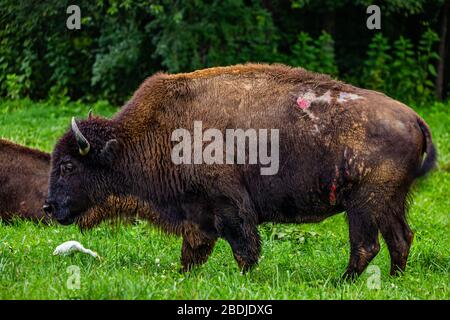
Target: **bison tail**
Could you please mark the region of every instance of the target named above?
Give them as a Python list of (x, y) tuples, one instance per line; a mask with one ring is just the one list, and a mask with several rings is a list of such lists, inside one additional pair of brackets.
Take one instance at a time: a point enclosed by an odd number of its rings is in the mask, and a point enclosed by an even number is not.
[(418, 169), (416, 176), (419, 177), (426, 175), (430, 171), (436, 166), (437, 158), (437, 152), (432, 140), (430, 129), (423, 119), (419, 118), (418, 117), (417, 121), (420, 128), (424, 137), (425, 142), (423, 148), (423, 152), (426, 153), (426, 157)]

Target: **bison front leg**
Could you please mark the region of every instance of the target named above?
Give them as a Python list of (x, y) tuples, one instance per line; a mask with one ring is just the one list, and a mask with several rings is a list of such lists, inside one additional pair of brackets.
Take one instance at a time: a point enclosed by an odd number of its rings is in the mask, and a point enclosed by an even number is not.
[(242, 271), (245, 273), (258, 263), (259, 258), (261, 249), (261, 243), (259, 234), (255, 226), (243, 223), (245, 224), (238, 226), (229, 226), (232, 228), (227, 228), (227, 231), (222, 235), (229, 243), (232, 249), (234, 257)]
[(261, 242), (256, 223), (253, 223), (244, 217), (239, 216), (226, 216), (219, 219), (220, 222), (218, 228), (220, 236), (226, 240), (230, 244), (236, 261), (243, 272), (247, 272), (258, 263), (261, 250)]
[(183, 240), (181, 256), (181, 266), (182, 264), (181, 272), (186, 272), (190, 271), (194, 267), (200, 265), (206, 262), (212, 251), (214, 247), (216, 241), (215, 239), (211, 240), (206, 240), (206, 239), (199, 243), (193, 243), (185, 237)]
[(234, 257), (242, 271), (247, 272), (258, 263), (261, 250), (261, 242), (257, 227), (257, 223), (258, 219), (249, 196), (246, 191), (236, 182), (232, 187), (228, 186), (224, 186), (220, 193), (222, 195), (215, 202), (214, 214), (215, 216), (215, 228), (219, 236), (225, 239), (230, 245), (232, 249)]

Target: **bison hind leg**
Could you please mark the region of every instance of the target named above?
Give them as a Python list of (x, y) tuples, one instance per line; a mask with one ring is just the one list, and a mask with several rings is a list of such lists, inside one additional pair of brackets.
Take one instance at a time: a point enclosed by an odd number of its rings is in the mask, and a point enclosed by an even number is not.
[(405, 270), (410, 250), (414, 235), (408, 224), (406, 217), (406, 197), (404, 196), (398, 195), (391, 199), (391, 203), (383, 213), (384, 214), (378, 216), (378, 225), (389, 250), (391, 261), (391, 266), (390, 275), (396, 275), (401, 273)]
[(347, 214), (349, 225), (350, 249), (350, 257), (347, 269), (344, 275), (344, 278), (349, 279), (354, 279), (363, 272), (371, 261), (378, 253), (380, 249), (378, 238), (378, 227), (370, 211), (357, 209), (350, 209)]
[(348, 216), (351, 247), (350, 262), (345, 276), (352, 276), (361, 274), (370, 262), (376, 255), (380, 248), (378, 241), (378, 232), (380, 231), (382, 236), (386, 243), (390, 254), (391, 262), (391, 275), (395, 275), (399, 271), (403, 272), (405, 267), (413, 237), (413, 234), (406, 220), (407, 189), (404, 185), (391, 182), (377, 187), (367, 187), (363, 190), (359, 190), (358, 196), (353, 198), (351, 207), (347, 211)]

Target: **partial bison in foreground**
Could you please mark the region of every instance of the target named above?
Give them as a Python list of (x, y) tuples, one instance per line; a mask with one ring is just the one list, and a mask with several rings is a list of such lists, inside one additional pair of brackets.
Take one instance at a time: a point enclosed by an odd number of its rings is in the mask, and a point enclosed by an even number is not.
[(48, 182), (48, 176), (50, 169), (50, 155), (41, 151), (18, 145), (6, 140), (0, 139), (0, 219), (7, 221), (14, 217), (36, 220), (48, 220), (43, 211), (42, 206), (47, 196)]
[[(181, 262), (184, 270), (205, 262), (219, 237), (229, 242), (237, 262), (244, 271), (258, 263), (261, 246), (257, 225), (266, 222), (293, 223), (319, 222), (332, 215), (347, 211), (351, 251), (346, 276), (360, 275), (379, 250), (378, 232), (385, 238), (391, 257), (391, 274), (404, 270), (413, 236), (405, 217), (407, 194), (414, 180), (428, 172), (434, 166), (436, 155), (428, 126), (412, 109), (378, 92), (357, 88), (305, 70), (278, 65), (259, 65), (250, 64), (208, 69), (185, 74), (156, 74), (145, 81), (130, 100), (111, 120), (98, 117), (90, 117), (84, 121), (72, 121), (72, 127), (60, 140), (53, 151), (49, 195), (44, 209), (62, 224), (76, 223), (82, 228), (92, 227), (104, 219), (120, 215), (136, 215), (149, 220), (168, 232), (183, 236)], [(203, 130), (214, 129), (206, 140), (222, 140), (217, 134), (231, 129), (254, 130), (278, 130), (279, 137), (257, 147), (278, 152), (278, 166), (274, 174), (261, 174), (267, 163), (230, 164), (242, 150), (227, 148), (226, 154), (215, 154), (214, 162), (204, 163), (198, 153), (198, 134), (194, 128), (200, 122)], [(194, 147), (182, 149), (185, 162), (175, 163), (172, 152), (179, 146), (179, 131), (193, 133)], [(256, 151), (245, 144), (244, 148), (249, 160)], [(209, 150), (224, 150), (208, 146)]]

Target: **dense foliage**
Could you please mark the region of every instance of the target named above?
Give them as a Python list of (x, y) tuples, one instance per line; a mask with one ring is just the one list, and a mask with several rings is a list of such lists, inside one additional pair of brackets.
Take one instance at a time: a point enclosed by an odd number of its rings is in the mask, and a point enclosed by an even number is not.
[[(260, 62), (279, 62), (329, 74), (361, 86), (380, 90), (408, 103), (426, 102), (434, 98), (437, 70), (440, 18), (444, 0), (389, 1), (381, 3), (382, 30), (368, 30), (366, 26), (366, 8), (373, 2), (368, 0), (346, 1), (274, 0), (258, 1), (230, 0), (188, 1), (166, 0), (117, 0), (75, 1), (47, 0), (37, 4), (32, 1), (0, 0), (0, 96), (12, 99), (27, 97), (34, 99), (66, 99), (90, 101), (106, 99), (115, 104), (123, 103), (146, 77), (157, 71), (182, 72), (210, 66), (235, 64), (249, 61)], [(81, 30), (67, 30), (67, 6), (77, 4), (81, 9)], [(450, 75), (447, 69), (443, 92), (448, 92)]]

